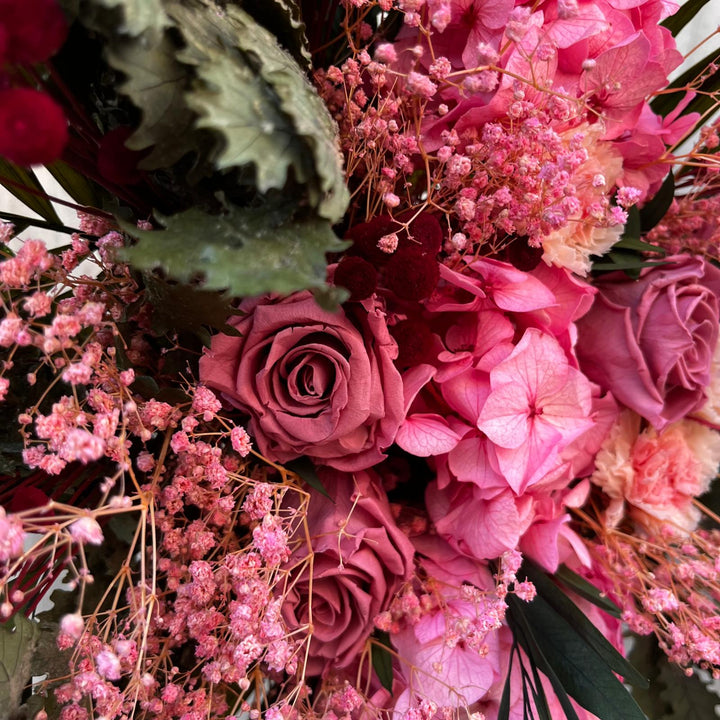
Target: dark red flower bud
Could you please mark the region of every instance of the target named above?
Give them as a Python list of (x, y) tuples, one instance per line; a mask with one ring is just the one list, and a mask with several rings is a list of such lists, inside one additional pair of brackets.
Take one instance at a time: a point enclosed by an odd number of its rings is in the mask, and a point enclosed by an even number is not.
[(407, 319), (400, 322), (390, 328), (391, 333), (398, 345), (399, 353), (395, 364), (400, 368), (413, 367), (421, 363), (433, 361), (432, 350), (434, 344), (432, 334), (426, 324), (418, 320)]
[(126, 141), (134, 131), (130, 126), (120, 126), (109, 132), (100, 140), (97, 163), (100, 174), (107, 180), (118, 185), (132, 185), (142, 180), (142, 175), (138, 168), (138, 164), (147, 153), (147, 150), (139, 151), (132, 150), (125, 145)]
[(366, 299), (375, 291), (378, 281), (378, 273), (375, 267), (361, 257), (353, 256), (346, 256), (340, 262), (335, 270), (334, 279), (334, 284), (348, 289), (351, 294), (349, 300), (354, 301)]
[(395, 253), (385, 269), (385, 282), (387, 287), (398, 297), (405, 300), (417, 301), (428, 297), (435, 288), (439, 279), (439, 270), (437, 261), (434, 257), (423, 253), (418, 249), (411, 248)]
[(346, 239), (351, 240), (353, 245), (348, 252), (349, 255), (358, 255), (364, 258), (377, 267), (381, 266), (388, 262), (391, 256), (378, 248), (377, 243), (383, 236), (400, 231), (400, 225), (386, 214), (372, 219), (371, 221), (354, 226), (346, 233)]
[[(64, 42), (67, 35), (67, 23), (64, 15), (56, 0), (0, 0), (0, 62), (33, 64), (47, 60), (57, 52)], [(2, 41), (3, 31), (5, 39), (4, 50)]]
[(12, 88), (0, 91), (0, 155), (19, 165), (46, 164), (58, 159), (67, 143), (68, 137), (67, 123), (62, 108), (49, 96), (41, 92), (27, 88)]
[(422, 249), (426, 254), (434, 256), (440, 251), (443, 240), (443, 229), (437, 217), (427, 212), (422, 212), (414, 219), (410, 225), (409, 231), (412, 238), (412, 244)]

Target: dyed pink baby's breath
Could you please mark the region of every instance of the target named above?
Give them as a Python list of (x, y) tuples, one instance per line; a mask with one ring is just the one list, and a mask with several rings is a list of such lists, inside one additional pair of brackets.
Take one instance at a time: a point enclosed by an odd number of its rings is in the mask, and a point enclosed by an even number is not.
[(104, 538), (101, 527), (95, 519), (89, 516), (84, 516), (73, 522), (69, 527), (69, 531), (73, 538), (76, 542), (98, 545), (102, 544)]

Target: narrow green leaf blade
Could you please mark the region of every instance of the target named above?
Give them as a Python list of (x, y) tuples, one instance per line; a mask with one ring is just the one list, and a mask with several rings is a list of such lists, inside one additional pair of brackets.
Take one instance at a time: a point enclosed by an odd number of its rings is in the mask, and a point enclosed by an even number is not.
[(554, 576), (559, 580), (567, 587), (581, 597), (591, 602), (610, 615), (616, 618), (620, 618), (621, 612), (617, 605), (608, 598), (602, 595), (598, 589), (584, 578), (573, 571), (564, 565), (560, 565)]
[(389, 650), (390, 644), (389, 636), (386, 632), (378, 631), (376, 633), (377, 641), (372, 643), (371, 647), (372, 661), (372, 665), (382, 686), (390, 692), (392, 692), (394, 675), (392, 665), (392, 656)]
[(45, 167), (74, 201), (81, 205), (92, 207), (99, 207), (101, 203), (98, 193), (92, 184), (81, 174), (62, 161), (56, 161)]
[(566, 716), (566, 720), (579, 720), (577, 715), (569, 700), (564, 684), (558, 676), (552, 663), (546, 658), (543, 647), (534, 634), (533, 627), (527, 612), (527, 606), (513, 595), (508, 595), (508, 602), (509, 614), (508, 618), (514, 635), (528, 655), (536, 678), (538, 670), (543, 672), (550, 681)]
[(13, 195), (48, 222), (62, 224), (51, 202), (45, 197), (35, 194), (31, 190), (44, 194), (44, 191), (35, 174), (32, 170), (20, 167), (0, 157), (0, 183)]
[(309, 458), (303, 456), (292, 461), (285, 463), (284, 467), (297, 475), (306, 483), (311, 487), (329, 499), (332, 499), (319, 477), (312, 462)]
[(672, 172), (669, 172), (662, 185), (653, 198), (640, 209), (640, 216), (641, 234), (645, 234), (651, 230), (660, 222), (667, 212), (671, 205), (674, 198), (675, 187), (674, 176)]
[(660, 24), (670, 30), (673, 36), (676, 36), (697, 14), (710, 0), (687, 0), (679, 9), (676, 13), (666, 19)]

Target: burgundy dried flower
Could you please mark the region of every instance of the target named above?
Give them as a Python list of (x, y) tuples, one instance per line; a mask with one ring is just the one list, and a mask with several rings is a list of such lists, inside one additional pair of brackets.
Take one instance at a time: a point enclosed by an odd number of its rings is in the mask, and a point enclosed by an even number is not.
[(394, 255), (385, 269), (385, 279), (387, 287), (400, 298), (405, 300), (416, 301), (429, 297), (436, 286), (439, 279), (439, 267), (435, 258), (425, 254), (418, 249), (407, 249)]
[(56, 0), (0, 0), (0, 62), (27, 64), (42, 62), (54, 55), (64, 43), (67, 33), (67, 24), (65, 17)]
[(369, 262), (358, 256), (346, 256), (339, 262), (334, 275), (334, 284), (350, 290), (350, 301), (357, 301), (367, 299), (376, 289), (378, 281), (378, 272)]

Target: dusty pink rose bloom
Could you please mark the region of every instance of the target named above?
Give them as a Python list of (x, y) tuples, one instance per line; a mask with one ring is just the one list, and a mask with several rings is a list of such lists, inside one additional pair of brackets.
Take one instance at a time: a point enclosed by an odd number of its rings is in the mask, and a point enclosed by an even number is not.
[(215, 335), (210, 350), (200, 359), (200, 377), (204, 384), (221, 392), (225, 400), (248, 414), (251, 418), (249, 427), (262, 453), (274, 461), (285, 462), (306, 454), (317, 462), (348, 471), (368, 468), (386, 458), (381, 451), (392, 443), (404, 414), (402, 378), (392, 362), (397, 355), (397, 345), (388, 332), (383, 309), (379, 301), (372, 299), (353, 305), (355, 314), (352, 318), (342, 311), (332, 313), (319, 308), (310, 292), (304, 291), (287, 297), (267, 296), (244, 301), (239, 308), (244, 313), (229, 321), (239, 332), (239, 336)]
[(646, 515), (686, 531), (693, 531), (700, 517), (699, 511), (692, 504), (692, 499), (707, 491), (720, 463), (720, 433), (697, 422), (685, 420), (672, 424), (660, 432), (651, 427), (640, 433), (640, 417), (626, 410), (620, 417), (596, 458), (596, 470), (591, 479), (612, 499), (605, 515), (609, 525), (616, 525), (622, 518), (626, 504), (641, 511)]
[(647, 419), (659, 430), (702, 407), (706, 399), (706, 389), (710, 382), (710, 365), (718, 339), (720, 270), (698, 257), (680, 255), (667, 258), (669, 264), (643, 270), (637, 282), (620, 273), (614, 273), (596, 282), (598, 293), (590, 312), (578, 321), (577, 355), (583, 372), (591, 379), (612, 392), (615, 398)]
[(283, 607), (283, 615), (291, 630), (311, 622), (314, 628), (306, 670), (309, 675), (318, 675), (330, 667), (345, 668), (356, 659), (374, 628), (374, 617), (387, 608), (392, 598), (412, 573), (414, 550), (411, 542), (398, 528), (392, 516), (385, 493), (379, 486), (376, 476), (366, 472), (347, 474), (320, 469), (319, 475), (331, 498), (312, 492), (307, 519), (312, 542), (312, 567), (309, 563), (309, 550), (304, 542), (292, 557), (286, 567), (294, 568)]

